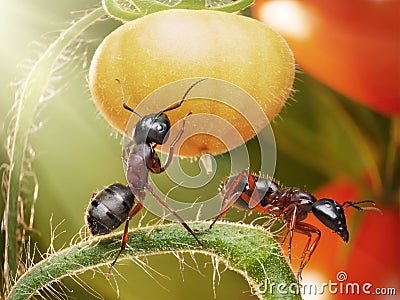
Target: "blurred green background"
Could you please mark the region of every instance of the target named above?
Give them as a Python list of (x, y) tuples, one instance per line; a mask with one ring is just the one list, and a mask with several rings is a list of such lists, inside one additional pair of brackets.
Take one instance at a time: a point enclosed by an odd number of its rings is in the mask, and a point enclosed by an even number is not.
[[(40, 113), (37, 119), (44, 127), (31, 136), (30, 141), (36, 154), (33, 164), (39, 183), (39, 195), (35, 211), (35, 232), (28, 233), (41, 251), (45, 253), (50, 244), (50, 228), (58, 225), (54, 247), (60, 250), (84, 227), (84, 215), (91, 193), (115, 181), (125, 181), (120, 156), (121, 151), (120, 136), (115, 133), (96, 111), (87, 87), (87, 67), (83, 68), (84, 60), (80, 59), (67, 64), (59, 73), (64, 76), (53, 85), (59, 92), (55, 94)], [(381, 207), (399, 201), (393, 198), (376, 198), (376, 194), (363, 183), (364, 170), (375, 169), (381, 173), (390, 134), (390, 120), (346, 99), (302, 72), (295, 83), (295, 92), (277, 119), (272, 122), (277, 141), (278, 157), (275, 176), (285, 185), (304, 187), (311, 192), (335, 178), (352, 178), (362, 192), (362, 198), (373, 198)], [(97, 5), (99, 1), (59, 1), (37, 0), (31, 1), (0, 1), (1, 68), (0, 81), (0, 119), (1, 137), (0, 164), (7, 162), (4, 145), (6, 141), (7, 113), (13, 104), (18, 82), (26, 76), (29, 67), (75, 16), (69, 12), (85, 10)], [(149, 266), (171, 279), (166, 279), (154, 272), (152, 278), (132, 262), (119, 262), (117, 269), (123, 276), (117, 280), (121, 299), (213, 299), (213, 268), (210, 257), (195, 255), (199, 272), (187, 266), (182, 271), (178, 261), (172, 254), (148, 258)], [(63, 281), (67, 287), (66, 293), (76, 299), (96, 299), (91, 293), (98, 293), (106, 299), (115, 299), (117, 295), (114, 284), (107, 281), (103, 276), (89, 271), (79, 277), (95, 292), (88, 292), (70, 279)], [(250, 288), (242, 277), (230, 271), (221, 273), (221, 283), (216, 285), (216, 299), (255, 299), (250, 293)], [(116, 21), (106, 20), (95, 25), (84, 34), (84, 46), (76, 52), (79, 57), (85, 57), (88, 64), (96, 47), (105, 36), (120, 24)], [(243, 214), (233, 211), (227, 215), (232, 220), (240, 220)], [(187, 254), (185, 261), (196, 269), (196, 265)], [(0, 205), (4, 208), (3, 200)]]

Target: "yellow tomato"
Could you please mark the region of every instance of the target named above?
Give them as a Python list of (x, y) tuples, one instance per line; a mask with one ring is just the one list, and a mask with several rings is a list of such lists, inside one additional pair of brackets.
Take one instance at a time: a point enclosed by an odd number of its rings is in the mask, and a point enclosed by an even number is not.
[[(219, 117), (232, 124), (245, 142), (278, 114), (290, 93), (293, 83), (295, 67), (293, 56), (286, 42), (266, 25), (251, 18), (222, 12), (202, 10), (168, 10), (149, 15), (123, 25), (106, 37), (95, 53), (90, 69), (89, 82), (92, 95), (100, 111), (112, 126), (121, 132), (124, 131), (131, 114), (122, 107), (120, 90), (116, 78), (120, 79), (124, 90), (126, 103), (133, 108), (155, 90), (167, 84), (178, 80), (195, 77), (205, 77), (223, 80), (237, 86), (253, 97), (266, 116), (265, 121), (260, 120), (258, 125), (250, 124), (240, 111), (225, 104), (207, 99), (199, 99), (185, 103), (180, 108), (167, 113), (172, 124), (181, 119), (190, 111), (195, 115), (204, 113)], [(199, 134), (193, 133), (179, 150), (180, 156), (199, 156), (204, 153), (215, 154), (223, 152), (230, 148), (218, 137), (199, 132)], [(196, 118), (196, 128), (205, 128), (210, 125), (210, 118)], [(148, 112), (158, 112), (160, 108), (148, 107)], [(200, 88), (201, 82), (196, 88)]]

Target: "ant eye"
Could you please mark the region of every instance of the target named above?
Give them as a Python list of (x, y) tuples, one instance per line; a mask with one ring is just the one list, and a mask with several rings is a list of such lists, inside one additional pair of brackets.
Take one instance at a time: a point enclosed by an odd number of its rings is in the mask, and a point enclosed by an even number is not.
[(330, 208), (331, 206), (332, 205), (328, 202), (326, 202), (324, 203), (325, 207)]
[(163, 126), (160, 124), (158, 124), (156, 128), (157, 131), (162, 132), (165, 130), (164, 126)]

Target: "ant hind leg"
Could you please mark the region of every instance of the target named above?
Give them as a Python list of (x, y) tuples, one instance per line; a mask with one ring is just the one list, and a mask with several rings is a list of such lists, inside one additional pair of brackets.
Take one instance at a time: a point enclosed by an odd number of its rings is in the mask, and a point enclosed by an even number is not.
[(112, 269), (113, 267), (116, 263), (118, 259), (125, 249), (127, 244), (129, 231), (129, 222), (132, 218), (135, 215), (144, 207), (140, 201), (135, 207), (133, 210), (131, 210), (126, 221), (123, 234), (121, 243), (121, 247), (118, 253), (113, 261), (110, 266), (107, 275), (107, 279), (111, 275)]
[(150, 184), (146, 185), (146, 189), (149, 190), (153, 197), (164, 207), (173, 214), (176, 218), (195, 239), (200, 246), (204, 248), (204, 246), (203, 244), (198, 238), (195, 234), (194, 232), (189, 226), (179, 215), (176, 211), (169, 206), (167, 202), (159, 197), (154, 191)]
[[(237, 177), (230, 185), (227, 189), (224, 196), (222, 200), (221, 208), (219, 213), (215, 218), (208, 228), (207, 228), (203, 230), (196, 230), (195, 228), (195, 232), (200, 233), (204, 233), (212, 229), (215, 224), (234, 204), (239, 196), (240, 196), (241, 192), (237, 191), (242, 179), (249, 171), (250, 170), (246, 169), (242, 171), (241, 171)], [(243, 190), (244, 187), (239, 187), (239, 190)]]

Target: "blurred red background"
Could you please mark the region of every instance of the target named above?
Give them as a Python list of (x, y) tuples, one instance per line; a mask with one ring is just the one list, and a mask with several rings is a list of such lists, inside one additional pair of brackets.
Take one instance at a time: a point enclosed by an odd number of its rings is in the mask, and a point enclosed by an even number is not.
[(265, 22), (283, 35), (294, 52), (297, 61), (301, 68), (336, 90), (353, 99), (360, 102), (369, 107), (387, 115), (400, 115), (400, 90), (399, 86), (400, 70), (400, 43), (399, 39), (400, 17), (400, 1), (394, 0), (379, 1), (373, 0), (331, 1), (333, 0), (273, 1), (258, 0), (252, 10), (253, 16)]
[[(252, 15), (281, 33), (288, 42), (301, 69), (340, 93), (392, 119), (394, 125), (400, 113), (400, 1), (393, 0), (381, 1), (366, 0), (340, 1), (316, 0), (291, 1), (281, 0), (273, 1), (257, 0), (252, 9)], [(398, 177), (394, 176), (394, 187), (391, 191), (372, 177), (368, 177), (362, 183), (346, 178), (335, 178), (317, 190), (317, 196), (332, 198), (340, 202), (364, 200), (365, 194), (371, 195), (382, 210), (383, 216), (373, 211), (358, 212), (351, 208), (345, 210), (350, 231), (350, 239), (348, 244), (344, 243), (339, 236), (323, 226), (315, 217), (311, 216), (306, 220), (321, 229), (322, 235), (320, 242), (309, 264), (303, 272), (303, 283), (326, 283), (330, 280), (339, 283), (336, 274), (341, 271), (347, 273), (347, 280), (342, 283), (371, 283), (371, 293), (376, 288), (396, 288), (397, 295), (400, 291), (400, 260), (397, 256), (400, 252), (399, 229), (400, 228), (399, 195), (395, 193), (399, 185)], [(359, 299), (364, 296), (325, 292), (322, 299)], [(295, 257), (300, 258), (306, 238), (298, 235), (294, 243)], [(367, 299), (393, 299), (397, 296), (373, 295)], [(385, 168), (382, 161), (378, 163), (381, 174)], [(399, 132), (398, 121), (391, 131)], [(400, 142), (394, 138), (397, 149)], [(298, 261), (292, 264), (296, 271)]]

